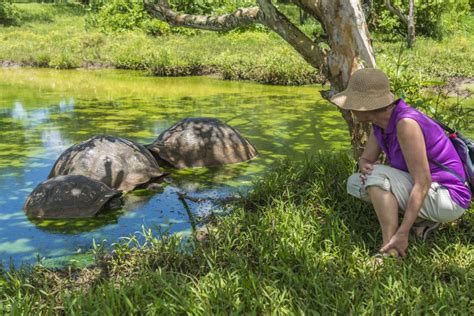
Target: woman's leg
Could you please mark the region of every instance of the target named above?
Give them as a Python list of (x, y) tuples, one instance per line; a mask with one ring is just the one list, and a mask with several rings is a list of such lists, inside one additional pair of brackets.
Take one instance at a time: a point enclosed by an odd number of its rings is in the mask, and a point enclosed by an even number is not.
[(389, 191), (384, 190), (376, 186), (367, 187), (367, 191), (369, 195), (381, 227), (383, 240), (383, 247), (387, 244), (396, 232), (398, 228), (398, 203), (394, 195)]
[[(368, 202), (372, 203), (378, 218), (382, 230), (384, 246), (395, 233), (398, 228), (398, 213), (400, 209), (405, 211), (413, 185), (413, 181), (410, 175), (406, 172), (382, 165), (376, 165), (371, 175), (369, 175), (364, 183), (361, 182), (359, 172), (350, 176), (347, 182), (347, 190), (349, 194)], [(433, 222), (446, 222), (451, 221), (461, 216), (465, 210), (452, 201), (448, 191), (434, 181), (431, 185), (419, 214), (419, 218), (429, 220)]]
[(359, 173), (354, 174), (348, 179), (347, 186), (348, 193), (372, 204), (376, 213), (382, 231), (383, 245), (387, 244), (396, 232), (398, 228), (398, 216), (399, 210), (405, 207), (411, 190), (413, 186), (411, 178), (408, 173), (383, 165), (376, 165), (371, 175), (369, 175), (364, 183), (361, 182)]

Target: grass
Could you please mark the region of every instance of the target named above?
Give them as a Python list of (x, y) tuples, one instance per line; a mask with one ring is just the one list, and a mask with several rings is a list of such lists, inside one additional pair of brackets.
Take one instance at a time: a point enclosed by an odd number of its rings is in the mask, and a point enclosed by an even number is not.
[(32, 4), (18, 4), (25, 21), (20, 27), (0, 28), (0, 60), (5, 64), (16, 64), (40, 67), (65, 68), (90, 67), (112, 67), (130, 69), (147, 70), (150, 74), (163, 76), (194, 75), (217, 73), (226, 79), (253, 80), (258, 82), (291, 85), (298, 85), (317, 82), (320, 78), (316, 70), (310, 66), (290, 47), (274, 34), (262, 32), (237, 32), (225, 34), (201, 31), (193, 35), (172, 34), (160, 37), (152, 37), (139, 31), (111, 34), (104, 34), (96, 30), (86, 30), (84, 11), (78, 6), (72, 5), (64, 6)]
[[(63, 68), (92, 67), (110, 67), (145, 70), (153, 75), (166, 76), (217, 74), (225, 79), (238, 80), (251, 80), (263, 83), (294, 85), (308, 84), (323, 81), (318, 72), (310, 66), (285, 42), (272, 32), (257, 31), (220, 33), (202, 31), (190, 32), (190, 35), (176, 34), (154, 37), (139, 31), (104, 34), (95, 29), (86, 29), (84, 8), (78, 5), (20, 4), (15, 4), (21, 12), (21, 24), (17, 27), (0, 27), (0, 62), (5, 65), (14, 64), (42, 67)], [(465, 29), (440, 42), (429, 39), (419, 38), (414, 49), (406, 53), (413, 62), (413, 69), (428, 77), (441, 77), (452, 76), (473, 77), (474, 49), (470, 44), (474, 39), (474, 18), (470, 17), (466, 22)], [(375, 35), (374, 46), (380, 67), (384, 69), (394, 62), (398, 53), (398, 49), (405, 41), (401, 39), (388, 39)], [(301, 28), (309, 34), (320, 31), (317, 25), (310, 21)]]
[(345, 180), (353, 169), (353, 162), (345, 153), (329, 154), (322, 153), (303, 162), (283, 162), (255, 184), (253, 191), (233, 208), (233, 212), (225, 217), (215, 219), (205, 238), (184, 243), (174, 236), (153, 237), (151, 230), (144, 229), (141, 240), (136, 235), (116, 246), (112, 256), (96, 250), (97, 266), (88, 268), (53, 271), (39, 266), (30, 271), (5, 272), (1, 283), (0, 303), (5, 312), (28, 313), (114, 314), (346, 314), (393, 314), (473, 314), (474, 250), (472, 245), (474, 218), (472, 209), (455, 223), (445, 225), (428, 241), (411, 240), (408, 257), (401, 261), (389, 260), (383, 265), (374, 265), (371, 257), (379, 247), (380, 235), (377, 221), (369, 205), (349, 197), (345, 192)]

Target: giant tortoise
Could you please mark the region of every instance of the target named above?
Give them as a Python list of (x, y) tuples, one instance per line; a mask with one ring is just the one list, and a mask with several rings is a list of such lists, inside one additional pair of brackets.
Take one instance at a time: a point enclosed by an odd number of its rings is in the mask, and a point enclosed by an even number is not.
[(61, 154), (54, 165), (49, 175), (50, 178), (60, 175), (83, 175), (102, 182), (108, 186), (115, 189), (126, 192), (130, 191), (140, 185), (144, 185), (165, 175), (160, 170), (157, 161), (149, 151), (143, 146), (129, 140), (122, 138), (110, 136), (97, 136), (78, 144), (74, 145)]
[(105, 208), (113, 209), (120, 207), (121, 203), (120, 197), (121, 193), (118, 191), (110, 188), (101, 182), (79, 175), (68, 175), (64, 176), (58, 176), (44, 181), (37, 186), (28, 197), (24, 206), (24, 211), (29, 217), (38, 218), (76, 218), (93, 217), (100, 211)]
[(187, 118), (180, 121), (159, 135), (155, 141), (146, 147), (155, 155), (177, 168), (204, 167), (235, 163), (246, 161), (256, 157), (258, 153), (254, 146), (245, 138), (238, 133), (235, 129), (215, 118)]

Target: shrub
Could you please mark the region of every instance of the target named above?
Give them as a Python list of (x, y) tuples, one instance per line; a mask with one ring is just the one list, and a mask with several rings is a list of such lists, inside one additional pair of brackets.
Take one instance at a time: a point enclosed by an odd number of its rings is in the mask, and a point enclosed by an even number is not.
[[(435, 38), (441, 38), (446, 34), (460, 27), (463, 17), (469, 14), (470, 10), (470, 0), (433, 0), (429, 1), (415, 0), (415, 16), (416, 30), (417, 34), (425, 35)], [(394, 15), (388, 11), (382, 1), (373, 1), (371, 9), (369, 10), (368, 19), (369, 28), (373, 31), (388, 34), (406, 34), (406, 26)], [(403, 12), (408, 12), (408, 1), (396, 0), (392, 0), (393, 5), (401, 8)]]
[[(109, 1), (103, 0), (92, 0), (88, 7), (89, 13), (86, 19), (86, 23), (88, 27), (95, 27), (104, 32), (119, 32), (127, 30), (140, 29), (147, 34), (155, 36), (165, 35), (171, 32), (186, 35), (195, 35), (200, 31), (187, 28), (178, 27), (171, 29), (168, 24), (157, 19), (152, 18), (145, 12), (142, 1), (138, 0), (113, 0)], [(231, 12), (238, 8), (256, 4), (250, 0), (227, 1), (217, 0), (204, 0), (196, 1), (179, 0), (170, 2), (171, 7), (175, 10), (192, 14), (221, 14)], [(262, 28), (259, 26), (248, 26), (241, 29), (245, 30)]]
[(403, 46), (401, 46), (397, 59), (386, 69), (387, 74), (390, 78), (391, 84), (391, 90), (394, 91), (395, 95), (402, 98), (408, 103), (435, 118), (456, 129), (464, 130), (473, 125), (472, 116), (473, 109), (464, 108), (458, 98), (453, 98), (450, 94), (449, 84), (444, 80), (432, 80), (419, 72), (416, 72), (411, 65), (411, 60), (405, 56)]
[(104, 3), (104, 0), (96, 0), (91, 2), (89, 9), (89, 14), (86, 19), (87, 26), (95, 27), (106, 33), (111, 32), (122, 32), (128, 30), (141, 29), (146, 33), (154, 36), (167, 34), (170, 32), (170, 28), (168, 24), (159, 20), (153, 19), (144, 11), (143, 2), (139, 0), (114, 0)]
[(277, 48), (270, 52), (266, 52), (259, 55), (238, 56), (231, 53), (223, 53), (217, 60), (219, 67), (224, 79), (235, 80), (250, 80), (266, 84), (289, 85), (298, 85), (315, 83), (321, 80), (321, 77), (315, 69), (302, 61), (300, 56), (294, 54), (291, 48), (285, 47)]
[(49, 62), (49, 67), (50, 67), (58, 69), (71, 69), (79, 67), (79, 63), (77, 59), (75, 57), (73, 53), (66, 49), (63, 50), (53, 55), (52, 56)]
[(173, 9), (181, 12), (185, 12), (191, 14), (220, 14), (232, 12), (238, 8), (251, 6), (255, 5), (255, 0), (234, 0), (232, 1), (224, 0), (173, 0), (170, 1), (170, 5)]
[(17, 9), (12, 5), (10, 0), (0, 0), (0, 25), (13, 25), (17, 24), (19, 15)]

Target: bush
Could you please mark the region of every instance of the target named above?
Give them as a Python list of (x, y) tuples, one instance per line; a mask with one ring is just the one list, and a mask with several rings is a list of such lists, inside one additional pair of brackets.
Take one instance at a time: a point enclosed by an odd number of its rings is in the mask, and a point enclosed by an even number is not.
[(224, 79), (233, 80), (250, 80), (266, 84), (289, 85), (296, 85), (309, 84), (322, 81), (322, 79), (318, 71), (303, 61), (301, 57), (293, 53), (291, 48), (284, 46), (280, 48), (274, 48), (271, 52), (267, 52), (257, 55), (253, 54), (237, 56), (231, 53), (224, 53), (218, 58), (217, 63)]
[(394, 62), (385, 69), (390, 79), (392, 85), (391, 89), (397, 97), (403, 98), (406, 102), (449, 126), (459, 130), (467, 130), (473, 123), (472, 117), (473, 109), (463, 107), (459, 98), (454, 98), (450, 96), (451, 90), (446, 80), (433, 80), (422, 74), (415, 71), (411, 65), (411, 60), (404, 55), (404, 48), (401, 46), (399, 53)]
[(122, 32), (128, 30), (141, 29), (146, 33), (155, 36), (167, 34), (170, 32), (170, 26), (166, 23), (152, 18), (144, 11), (143, 2), (139, 0), (113, 0), (106, 3), (102, 0), (95, 0), (90, 2), (89, 10), (89, 14), (86, 20), (87, 26), (95, 27), (106, 33), (111, 32)]
[(225, 0), (184, 0), (173, 0), (169, 2), (172, 9), (190, 14), (220, 14), (232, 12), (238, 8), (251, 6), (255, 5), (255, 0), (235, 0), (231, 1)]
[(7, 0), (0, 0), (0, 25), (13, 25), (17, 24), (18, 20), (18, 12), (16, 8), (11, 4), (11, 1)]
[[(460, 28), (463, 17), (469, 14), (471, 6), (469, 0), (433, 0), (429, 1), (415, 0), (415, 16), (416, 30), (417, 34), (440, 39), (446, 34)], [(398, 17), (388, 11), (382, 1), (373, 1), (371, 9), (369, 10), (368, 19), (369, 28), (373, 31), (388, 34), (406, 34), (406, 26), (400, 21)], [(408, 12), (408, 1), (397, 0), (393, 0), (392, 4), (402, 9), (403, 12)]]
[[(89, 14), (86, 20), (87, 26), (98, 28), (105, 33), (110, 32), (121, 32), (126, 30), (141, 29), (147, 34), (155, 36), (164, 35), (171, 32), (186, 35), (195, 35), (200, 31), (187, 28), (175, 27), (172, 30), (168, 24), (157, 19), (150, 17), (144, 9), (142, 1), (138, 0), (91, 0), (88, 7)], [(191, 14), (222, 14), (232, 12), (238, 8), (256, 4), (250, 0), (227, 1), (217, 0), (202, 0), (198, 1), (179, 0), (170, 2), (171, 6), (174, 10)], [(259, 26), (244, 27), (243, 30), (258, 29)]]

